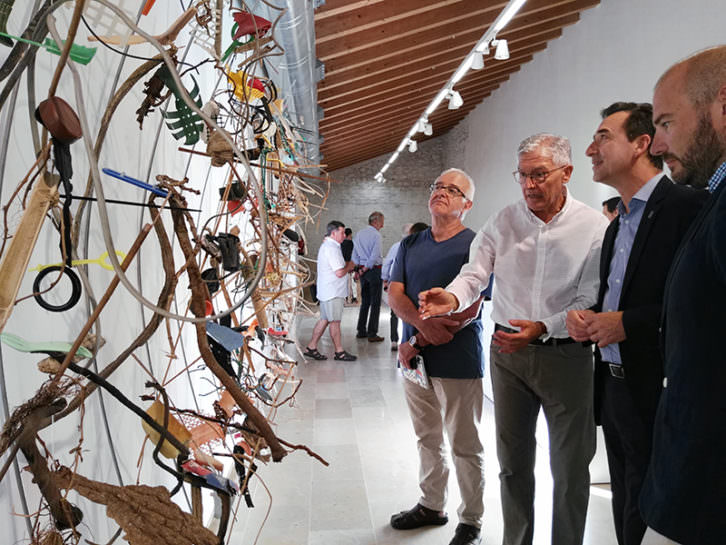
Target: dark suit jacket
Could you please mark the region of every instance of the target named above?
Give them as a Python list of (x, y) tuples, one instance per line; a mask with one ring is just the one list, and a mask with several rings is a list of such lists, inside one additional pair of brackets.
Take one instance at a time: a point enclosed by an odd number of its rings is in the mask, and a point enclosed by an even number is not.
[(726, 330), (726, 182), (722, 182), (694, 222), (675, 259), (665, 288), (664, 313), (665, 370), (668, 385), (663, 391), (656, 415), (651, 462), (641, 495), (640, 508), (646, 522), (661, 534), (686, 545), (723, 545), (726, 541), (726, 362), (723, 343)]
[[(620, 343), (620, 352), (627, 385), (646, 424), (652, 424), (662, 386), (663, 371), (659, 340), (659, 332), (664, 288), (667, 274), (679, 244), (708, 196), (707, 192), (673, 184), (667, 176), (662, 176), (647, 202), (634, 240), (625, 273), (618, 310), (623, 311), (623, 323), (627, 339)], [(606, 230), (601, 253), (600, 276), (601, 281), (597, 302), (593, 310), (601, 312), (606, 289), (615, 240), (619, 227), (620, 218), (616, 217)], [(599, 348), (595, 360), (595, 420), (600, 423), (601, 394), (605, 376), (610, 373), (607, 365), (602, 364)]]

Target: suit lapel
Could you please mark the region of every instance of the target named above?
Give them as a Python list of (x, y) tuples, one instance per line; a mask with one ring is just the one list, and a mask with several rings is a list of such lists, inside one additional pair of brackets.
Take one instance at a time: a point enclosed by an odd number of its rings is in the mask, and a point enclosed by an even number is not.
[[(670, 268), (665, 282), (663, 308), (661, 315), (661, 329), (664, 331), (666, 312), (669, 298), (668, 296), (674, 271), (676, 271), (685, 250), (689, 245), (695, 234), (699, 230), (705, 219), (718, 199), (720, 193), (724, 186), (722, 185), (706, 201), (698, 214), (691, 224), (689, 229), (683, 238), (677, 251)], [(661, 336), (661, 343), (663, 340), (663, 336)]]
[(636, 270), (649, 237), (656, 218), (665, 197), (669, 191), (672, 183), (667, 176), (663, 176), (656, 186), (648, 199), (635, 236), (628, 261), (623, 281), (622, 294), (626, 293), (633, 276)]
[(603, 240), (603, 244), (601, 250), (600, 279), (600, 285), (598, 297), (598, 306), (601, 311), (602, 309), (605, 293), (608, 286), (608, 279), (615, 240), (618, 232), (620, 219), (619, 214), (611, 222), (607, 229)]

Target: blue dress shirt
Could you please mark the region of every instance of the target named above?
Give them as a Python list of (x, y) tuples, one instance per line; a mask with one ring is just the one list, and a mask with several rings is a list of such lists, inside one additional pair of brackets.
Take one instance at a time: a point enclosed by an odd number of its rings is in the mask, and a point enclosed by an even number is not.
[[(607, 280), (607, 289), (604, 296), (602, 312), (613, 312), (618, 311), (622, 289), (622, 285), (634, 240), (640, 224), (647, 202), (663, 174), (660, 173), (648, 181), (632, 198), (629, 204), (629, 211), (626, 212), (622, 199), (618, 204), (618, 217), (619, 225), (614, 244), (609, 273)], [(613, 343), (600, 349), (602, 360), (613, 363), (622, 364), (619, 343)]]
[(378, 230), (370, 224), (367, 227), (357, 232), (354, 238), (353, 261), (358, 265), (362, 265), (369, 269), (382, 265), (381, 236)]

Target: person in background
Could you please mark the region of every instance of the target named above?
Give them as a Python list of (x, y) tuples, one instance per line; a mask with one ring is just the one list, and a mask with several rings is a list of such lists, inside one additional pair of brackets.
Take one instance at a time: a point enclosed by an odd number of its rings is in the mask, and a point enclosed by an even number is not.
[(582, 545), (590, 490), (589, 464), (595, 452), (595, 430), (592, 393), (593, 350), (568, 336), (565, 321), (568, 310), (590, 308), (596, 301), (599, 283), (598, 268), (603, 235), (608, 223), (604, 215), (573, 198), (566, 186), (573, 172), (570, 143), (566, 138), (550, 134), (537, 134), (522, 140), (517, 151), (518, 163), (513, 175), (524, 198), (490, 217), (471, 245), (471, 258), (448, 287), (425, 290), (418, 296), (423, 317), (461, 311), (477, 300), (494, 272), (497, 289), (492, 301), (492, 318), (496, 324), (491, 347), (491, 364), (498, 457), (500, 464), (500, 487), (504, 524), (503, 545), (531, 545), (534, 533), (534, 471), (536, 448), (535, 430), (540, 409), (544, 412), (549, 432), (551, 473), (554, 481), (551, 544), (556, 545)]
[(311, 340), (306, 346), (304, 355), (309, 358), (317, 360), (324, 360), (328, 358), (317, 350), (317, 345), (326, 328), (330, 325), (330, 336), (333, 341), (335, 350), (334, 359), (341, 361), (354, 361), (358, 358), (343, 349), (341, 338), (341, 322), (345, 298), (347, 291), (346, 275), (353, 267), (352, 261), (345, 263), (340, 247), (344, 236), (344, 224), (334, 219), (326, 225), (327, 235), (319, 248), (317, 263), (317, 296), (320, 306), (320, 318), (314, 327)]
[(602, 205), (603, 207), (602, 211), (606, 218), (611, 222), (618, 214), (618, 205), (622, 199), (619, 196), (615, 196), (603, 201)]
[(368, 218), (369, 225), (354, 235), (353, 261), (359, 269), (361, 288), (361, 304), (357, 326), (357, 338), (367, 338), (369, 342), (381, 342), (385, 339), (378, 335), (379, 318), (382, 290), (381, 270), (382, 266), (382, 249), (380, 232), (384, 224), (384, 216), (381, 212), (375, 211)]
[[(341, 244), (341, 251), (346, 264), (352, 260), (352, 256), (354, 244), (352, 238), (352, 229), (345, 227), (345, 237)], [(354, 279), (354, 273), (352, 270), (347, 276), (347, 287), (348, 289), (346, 299), (346, 303), (352, 303), (357, 301), (355, 287), (356, 283)]]
[(707, 193), (675, 185), (662, 171), (662, 157), (651, 155), (650, 148), (655, 130), (652, 121), (652, 106), (646, 103), (618, 102), (601, 111), (602, 120), (585, 154), (592, 159), (593, 180), (616, 189), (622, 199), (618, 205), (619, 211), (605, 233), (600, 264), (600, 288), (596, 305), (590, 309), (569, 311), (567, 318), (568, 331), (574, 340), (595, 342), (594, 406), (596, 423), (602, 425), (611, 479), (613, 518), (618, 545), (640, 545), (646, 529), (638, 508), (638, 499), (650, 457), (655, 412), (662, 387), (663, 365), (658, 340), (664, 288), (667, 274), (680, 242), (705, 200)]
[(648, 529), (642, 543), (648, 545), (671, 543), (714, 545), (726, 543), (726, 465), (723, 460), (726, 449), (726, 368), (721, 340), (725, 330), (726, 313), (726, 44), (697, 53), (672, 67), (659, 79), (654, 92), (653, 114), (656, 130), (651, 147), (652, 153), (662, 156), (675, 182), (708, 189), (710, 195), (679, 248), (666, 281), (661, 328), (664, 348), (664, 385), (655, 418), (652, 454), (639, 505)]
[[(383, 291), (387, 293), (390, 275), (400, 244), (400, 240), (393, 244), (384, 258), (381, 272), (381, 276), (383, 284)], [(398, 332), (398, 319), (392, 308), (390, 310), (390, 328), (391, 348), (392, 352), (397, 350), (399, 337)], [(402, 239), (411, 234), (410, 230), (412, 226), (411, 222), (403, 225), (402, 234)]]

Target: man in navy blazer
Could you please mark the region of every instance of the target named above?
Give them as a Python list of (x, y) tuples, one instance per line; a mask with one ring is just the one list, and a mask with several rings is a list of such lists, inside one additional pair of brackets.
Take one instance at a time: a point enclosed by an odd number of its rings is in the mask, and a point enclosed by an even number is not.
[(601, 111), (602, 120), (585, 155), (592, 158), (593, 180), (611, 186), (619, 192), (618, 214), (605, 233), (600, 262), (600, 287), (596, 305), (588, 310), (573, 310), (568, 313), (568, 331), (575, 340), (597, 342), (594, 388), (596, 421), (603, 429), (611, 478), (612, 505), (618, 545), (639, 545), (647, 527), (638, 510), (638, 500), (650, 456), (653, 425), (663, 377), (658, 335), (666, 275), (680, 242), (707, 196), (706, 192), (675, 185), (662, 171), (663, 158), (650, 154), (650, 147), (655, 130), (652, 121), (652, 106), (646, 103), (618, 102)]
[(651, 148), (653, 153), (662, 155), (676, 182), (706, 188), (711, 194), (685, 237), (674, 259), (665, 287), (663, 329), (665, 364), (664, 390), (661, 395), (655, 421), (652, 456), (640, 500), (641, 511), (649, 527), (643, 543), (680, 543), (688, 545), (722, 545), (726, 540), (726, 363), (723, 343), (726, 326), (726, 154), (726, 46), (720, 46), (696, 54), (670, 68), (657, 83), (654, 94), (654, 121), (656, 132)]

